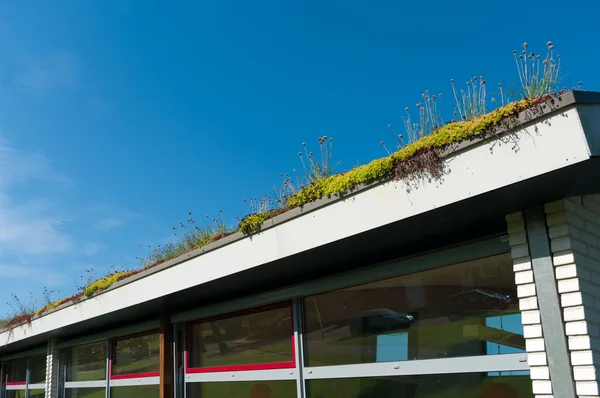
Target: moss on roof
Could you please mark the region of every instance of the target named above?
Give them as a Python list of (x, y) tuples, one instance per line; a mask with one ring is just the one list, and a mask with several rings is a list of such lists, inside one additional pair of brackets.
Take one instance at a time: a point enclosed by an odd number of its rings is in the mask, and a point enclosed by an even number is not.
[[(361, 184), (368, 184), (393, 178), (406, 177), (406, 170), (412, 173), (420, 170), (404, 166), (412, 160), (432, 151), (441, 150), (462, 142), (485, 136), (492, 136), (498, 132), (500, 127), (505, 126), (508, 120), (517, 120), (519, 113), (550, 98), (546, 97), (536, 99), (525, 99), (510, 103), (487, 114), (470, 120), (450, 123), (404, 147), (389, 156), (377, 159), (344, 173), (332, 175), (323, 179), (315, 181), (292, 196), (279, 208), (248, 215), (239, 222), (237, 229), (247, 235), (259, 232), (264, 222), (290, 209), (300, 207), (319, 199), (350, 192)], [(107, 289), (115, 283), (140, 271), (141, 270), (117, 272), (91, 283), (83, 289), (82, 293), (52, 303), (37, 311), (34, 315), (40, 315), (69, 301), (77, 301)], [(187, 252), (198, 248), (231, 234), (218, 230), (212, 236), (203, 238), (197, 245), (186, 246)], [(7, 327), (14, 327), (30, 321), (33, 314), (27, 317), (22, 316), (9, 321)], [(145, 266), (145, 270), (172, 258), (161, 258), (161, 260)], [(173, 258), (182, 255), (181, 251), (173, 250)], [(416, 163), (418, 168), (423, 163)], [(404, 170), (400, 174), (397, 170)]]

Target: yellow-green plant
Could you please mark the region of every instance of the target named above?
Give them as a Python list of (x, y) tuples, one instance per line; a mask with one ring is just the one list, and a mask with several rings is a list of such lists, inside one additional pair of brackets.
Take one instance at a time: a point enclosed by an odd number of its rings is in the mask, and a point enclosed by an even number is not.
[(133, 274), (133, 271), (124, 271), (122, 272), (117, 272), (96, 281), (92, 283), (85, 287), (83, 293), (87, 298), (99, 291), (105, 290), (111, 286), (115, 283), (124, 278)]

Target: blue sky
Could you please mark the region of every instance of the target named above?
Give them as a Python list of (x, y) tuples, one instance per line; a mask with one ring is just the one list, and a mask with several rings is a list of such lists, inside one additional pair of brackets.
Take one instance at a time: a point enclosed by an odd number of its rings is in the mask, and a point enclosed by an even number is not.
[(597, 17), (600, 7), (592, 2), (523, 2), (437, 1), (422, 2), (272, 1), (165, 2), (124, 0), (88, 2), (70, 1), (26, 3), (0, 1), (0, 296), (0, 313), (8, 312), (11, 292), (27, 300), (30, 292), (40, 301), (44, 286), (61, 291), (56, 297), (73, 293), (86, 269), (93, 268), (99, 277), (111, 266), (132, 265), (153, 246), (171, 239), (172, 228), (192, 211), (197, 218), (222, 212), (231, 221), (247, 212), (242, 199), (271, 192), (271, 187), (280, 181), (279, 174), (301, 167), (297, 154), (303, 141), (317, 149), (317, 136), (334, 136), (334, 155), (343, 170), (385, 154), (378, 142), (388, 139), (387, 124), (400, 126), (404, 106), (414, 106), (424, 89), (451, 95), (449, 78), (463, 81), (481, 74), (491, 83), (516, 81), (517, 77), (511, 51), (526, 40), (534, 51), (543, 51), (546, 41), (552, 40), (561, 56), (566, 85), (571, 87), (581, 80), (585, 89), (600, 89)]

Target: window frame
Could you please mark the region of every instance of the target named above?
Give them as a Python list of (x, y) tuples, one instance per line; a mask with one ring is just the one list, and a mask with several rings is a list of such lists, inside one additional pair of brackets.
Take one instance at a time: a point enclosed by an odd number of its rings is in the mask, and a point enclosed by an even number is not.
[[(67, 342), (61, 346), (61, 350), (67, 350), (91, 344), (100, 343), (106, 344), (105, 369), (105, 377), (102, 379), (86, 381), (64, 381), (61, 388), (64, 396), (67, 390), (73, 389), (102, 388), (105, 392), (105, 397), (110, 397), (110, 392), (111, 388), (156, 385), (160, 385), (160, 371), (156, 372), (135, 373), (120, 375), (113, 375), (114, 346), (117, 341), (159, 333), (159, 329), (154, 325), (151, 329), (131, 329), (133, 328), (119, 329), (127, 332), (124, 334), (119, 334), (114, 331), (102, 338), (101, 335), (95, 335), (93, 339), (85, 340), (75, 340), (70, 344)], [(62, 377), (66, 377), (66, 369), (70, 364), (66, 355), (63, 368)]]
[[(16, 357), (6, 360), (2, 362), (2, 375), (3, 379), (1, 384), (3, 384), (6, 391), (25, 391), (26, 396), (29, 396), (29, 390), (36, 390), (45, 389), (45, 379), (43, 383), (30, 383), (31, 371), (30, 367), (31, 363), (30, 358), (36, 356), (44, 356), (43, 352), (37, 352), (36, 353), (32, 353), (20, 357)], [(6, 371), (6, 364), (15, 361), (23, 360), (24, 359), (26, 360), (25, 381), (8, 381), (9, 374)]]
[[(234, 372), (252, 372), (273, 371), (291, 369), (295, 369), (299, 362), (296, 351), (295, 314), (295, 310), (293, 300), (285, 300), (279, 302), (220, 314), (191, 321), (185, 325), (186, 337), (185, 335), (184, 360), (184, 367), (185, 375)], [(191, 330), (194, 325), (252, 314), (256, 314), (282, 308), (287, 308), (290, 313), (290, 323), (291, 327), (290, 340), (292, 361), (265, 363), (217, 366), (199, 367), (191, 367), (189, 363), (189, 350), (192, 343), (192, 335)]]
[[(132, 373), (117, 375), (113, 375), (113, 362), (115, 359), (115, 345), (117, 341), (132, 339), (138, 337), (142, 337), (151, 335), (155, 334), (160, 333), (159, 329), (152, 330), (141, 332), (123, 336), (116, 337), (109, 340), (109, 373), (108, 377), (112, 381), (118, 380), (137, 379), (141, 379), (155, 377), (160, 377), (160, 370), (154, 372)], [(135, 385), (148, 385), (139, 383)], [(159, 367), (160, 365), (160, 353), (159, 355)]]

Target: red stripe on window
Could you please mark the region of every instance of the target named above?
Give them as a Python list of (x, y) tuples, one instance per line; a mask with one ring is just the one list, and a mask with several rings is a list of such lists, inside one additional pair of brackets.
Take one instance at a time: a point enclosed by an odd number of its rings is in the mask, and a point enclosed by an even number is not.
[(19, 386), (26, 385), (26, 382), (8, 382), (7, 380), (6, 385), (9, 386)]
[(132, 374), (116, 375), (111, 375), (111, 380), (128, 379), (139, 378), (152, 377), (156, 377), (160, 376), (160, 372), (148, 372), (144, 373), (136, 373)]
[[(195, 374), (196, 373), (222, 372), (259, 370), (270, 370), (295, 368), (297, 359), (296, 356), (294, 330), (294, 310), (291, 300), (278, 303), (272, 304), (219, 315), (190, 322), (186, 328), (187, 334), (186, 341), (187, 345), (184, 354), (185, 373)], [(286, 362), (264, 363), (239, 365), (221, 366), (191, 368), (189, 365), (189, 355), (188, 351), (191, 340), (191, 326), (195, 324), (203, 323), (230, 318), (242, 315), (253, 314), (280, 308), (286, 308), (290, 308), (291, 335), (292, 361)]]

